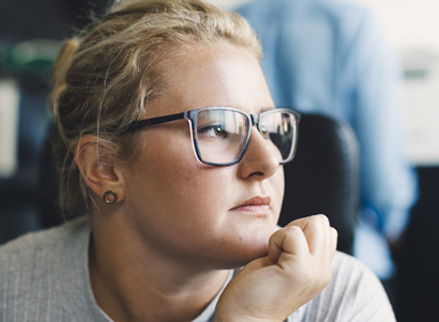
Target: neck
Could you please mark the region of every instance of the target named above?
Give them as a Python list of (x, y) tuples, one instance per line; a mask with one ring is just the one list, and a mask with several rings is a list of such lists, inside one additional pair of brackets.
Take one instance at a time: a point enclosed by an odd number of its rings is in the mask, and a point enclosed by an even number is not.
[(164, 259), (160, 254), (156, 254), (146, 245), (140, 241), (135, 239), (119, 225), (117, 235), (107, 230), (102, 225), (98, 225), (99, 229), (93, 229), (93, 235), (89, 253), (89, 264), (91, 284), (97, 303), (113, 320), (122, 321), (169, 321), (183, 321), (192, 320), (198, 316), (212, 300), (224, 284), (229, 271), (221, 270), (196, 270), (190, 266), (184, 266), (179, 262)]

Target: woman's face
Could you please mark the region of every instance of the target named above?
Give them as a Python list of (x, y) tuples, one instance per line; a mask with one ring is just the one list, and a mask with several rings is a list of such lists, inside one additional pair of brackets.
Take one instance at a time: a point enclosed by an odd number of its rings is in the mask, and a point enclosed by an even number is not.
[[(139, 132), (141, 136), (140, 157), (128, 169), (124, 169), (125, 195), (123, 206), (129, 227), (147, 249), (164, 258), (182, 261), (215, 269), (237, 267), (255, 258), (266, 255), (268, 240), (275, 228), (280, 211), (284, 188), (283, 169), (254, 126), (248, 148), (241, 162), (233, 166), (217, 167), (203, 165), (196, 158), (192, 144), (188, 124), (186, 119), (145, 129)], [(149, 104), (143, 118), (161, 116), (209, 106), (225, 106), (237, 108), (248, 113), (256, 113), (273, 108), (273, 103), (258, 62), (246, 49), (228, 44), (220, 44), (215, 46), (192, 49), (170, 60), (165, 77), (167, 84), (164, 94)]]

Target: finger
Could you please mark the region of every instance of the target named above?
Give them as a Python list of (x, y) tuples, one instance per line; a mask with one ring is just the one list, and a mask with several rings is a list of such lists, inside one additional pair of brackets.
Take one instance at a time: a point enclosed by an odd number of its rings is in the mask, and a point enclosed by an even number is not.
[(293, 221), (285, 227), (289, 227), (294, 225), (302, 228), (308, 243), (309, 247), (311, 253), (322, 258), (325, 257), (332, 260), (336, 248), (337, 242), (337, 233), (335, 229), (330, 226), (329, 219), (325, 215), (319, 214), (298, 219)]
[(308, 243), (305, 237), (304, 233), (300, 227), (296, 226), (288, 226), (277, 231), (270, 237), (269, 244), (269, 258), (273, 263), (277, 263), (282, 253), (286, 253), (292, 255), (301, 256), (309, 253)]
[(328, 245), (332, 245), (330, 234), (330, 227), (328, 218), (324, 215), (316, 215), (308, 217), (308, 218), (303, 229), (306, 239), (308, 243), (310, 252), (315, 255), (321, 257), (326, 255), (328, 249)]
[(331, 262), (333, 259), (337, 248), (338, 240), (338, 233), (336, 229), (332, 227), (330, 227), (330, 231), (331, 247), (330, 251), (332, 255), (331, 258)]
[(314, 214), (316, 215), (312, 215), (300, 218), (295, 220), (291, 222), (287, 225), (284, 227), (294, 226), (298, 226), (303, 229), (312, 221), (318, 219), (316, 220), (321, 220), (327, 223), (329, 227), (329, 220), (327, 216), (323, 214)]
[(304, 229), (308, 222), (310, 217), (313, 217), (311, 216), (307, 216), (305, 217), (299, 218), (292, 221), (284, 227), (296, 226), (301, 227), (299, 228)]

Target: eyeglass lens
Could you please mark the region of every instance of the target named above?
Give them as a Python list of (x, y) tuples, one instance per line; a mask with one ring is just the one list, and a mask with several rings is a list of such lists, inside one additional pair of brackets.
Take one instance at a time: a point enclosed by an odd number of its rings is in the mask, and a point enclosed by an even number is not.
[(232, 162), (239, 157), (246, 144), (249, 126), (249, 121), (245, 115), (237, 112), (224, 110), (215, 110), (211, 111), (202, 111), (198, 114), (197, 121), (197, 128), (196, 130), (199, 153), (202, 160), (206, 162), (219, 164)]
[[(205, 110), (198, 113), (196, 121), (196, 143), (200, 159), (204, 162), (214, 164), (228, 164), (237, 161), (243, 154), (249, 139), (251, 122), (248, 116), (238, 111), (226, 110)], [(262, 136), (268, 140), (273, 146), (273, 153), (278, 154), (279, 162), (287, 161), (290, 157), (292, 153), (294, 134), (294, 130), (293, 126), (295, 119), (293, 115), (287, 112), (273, 110), (267, 113), (261, 113), (258, 120), (258, 129)]]

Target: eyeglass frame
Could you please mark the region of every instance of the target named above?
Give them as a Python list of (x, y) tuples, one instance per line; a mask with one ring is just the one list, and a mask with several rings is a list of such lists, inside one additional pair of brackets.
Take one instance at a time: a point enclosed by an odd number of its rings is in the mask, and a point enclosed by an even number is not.
[[(279, 162), (280, 166), (293, 160), (296, 150), (298, 131), (298, 126), (301, 118), (299, 113), (289, 108), (276, 108), (263, 111), (257, 114), (248, 113), (232, 107), (206, 107), (178, 113), (134, 121), (129, 123), (124, 131), (125, 133), (132, 132), (158, 125), (172, 122), (184, 119), (188, 121), (190, 129), (190, 133), (197, 160), (203, 164), (211, 166), (231, 166), (239, 163), (242, 159), (248, 147), (251, 135), (252, 126), (256, 126), (258, 132), (262, 135), (261, 130), (259, 127), (259, 120), (261, 115), (276, 112), (293, 114), (294, 118), (294, 129), (293, 140), (290, 154), (286, 160)], [(209, 111), (233, 111), (245, 116), (246, 120), (250, 122), (247, 130), (245, 142), (238, 157), (234, 161), (226, 163), (216, 163), (203, 160), (199, 149), (197, 136), (195, 132), (197, 129), (197, 117), (200, 112)]]

